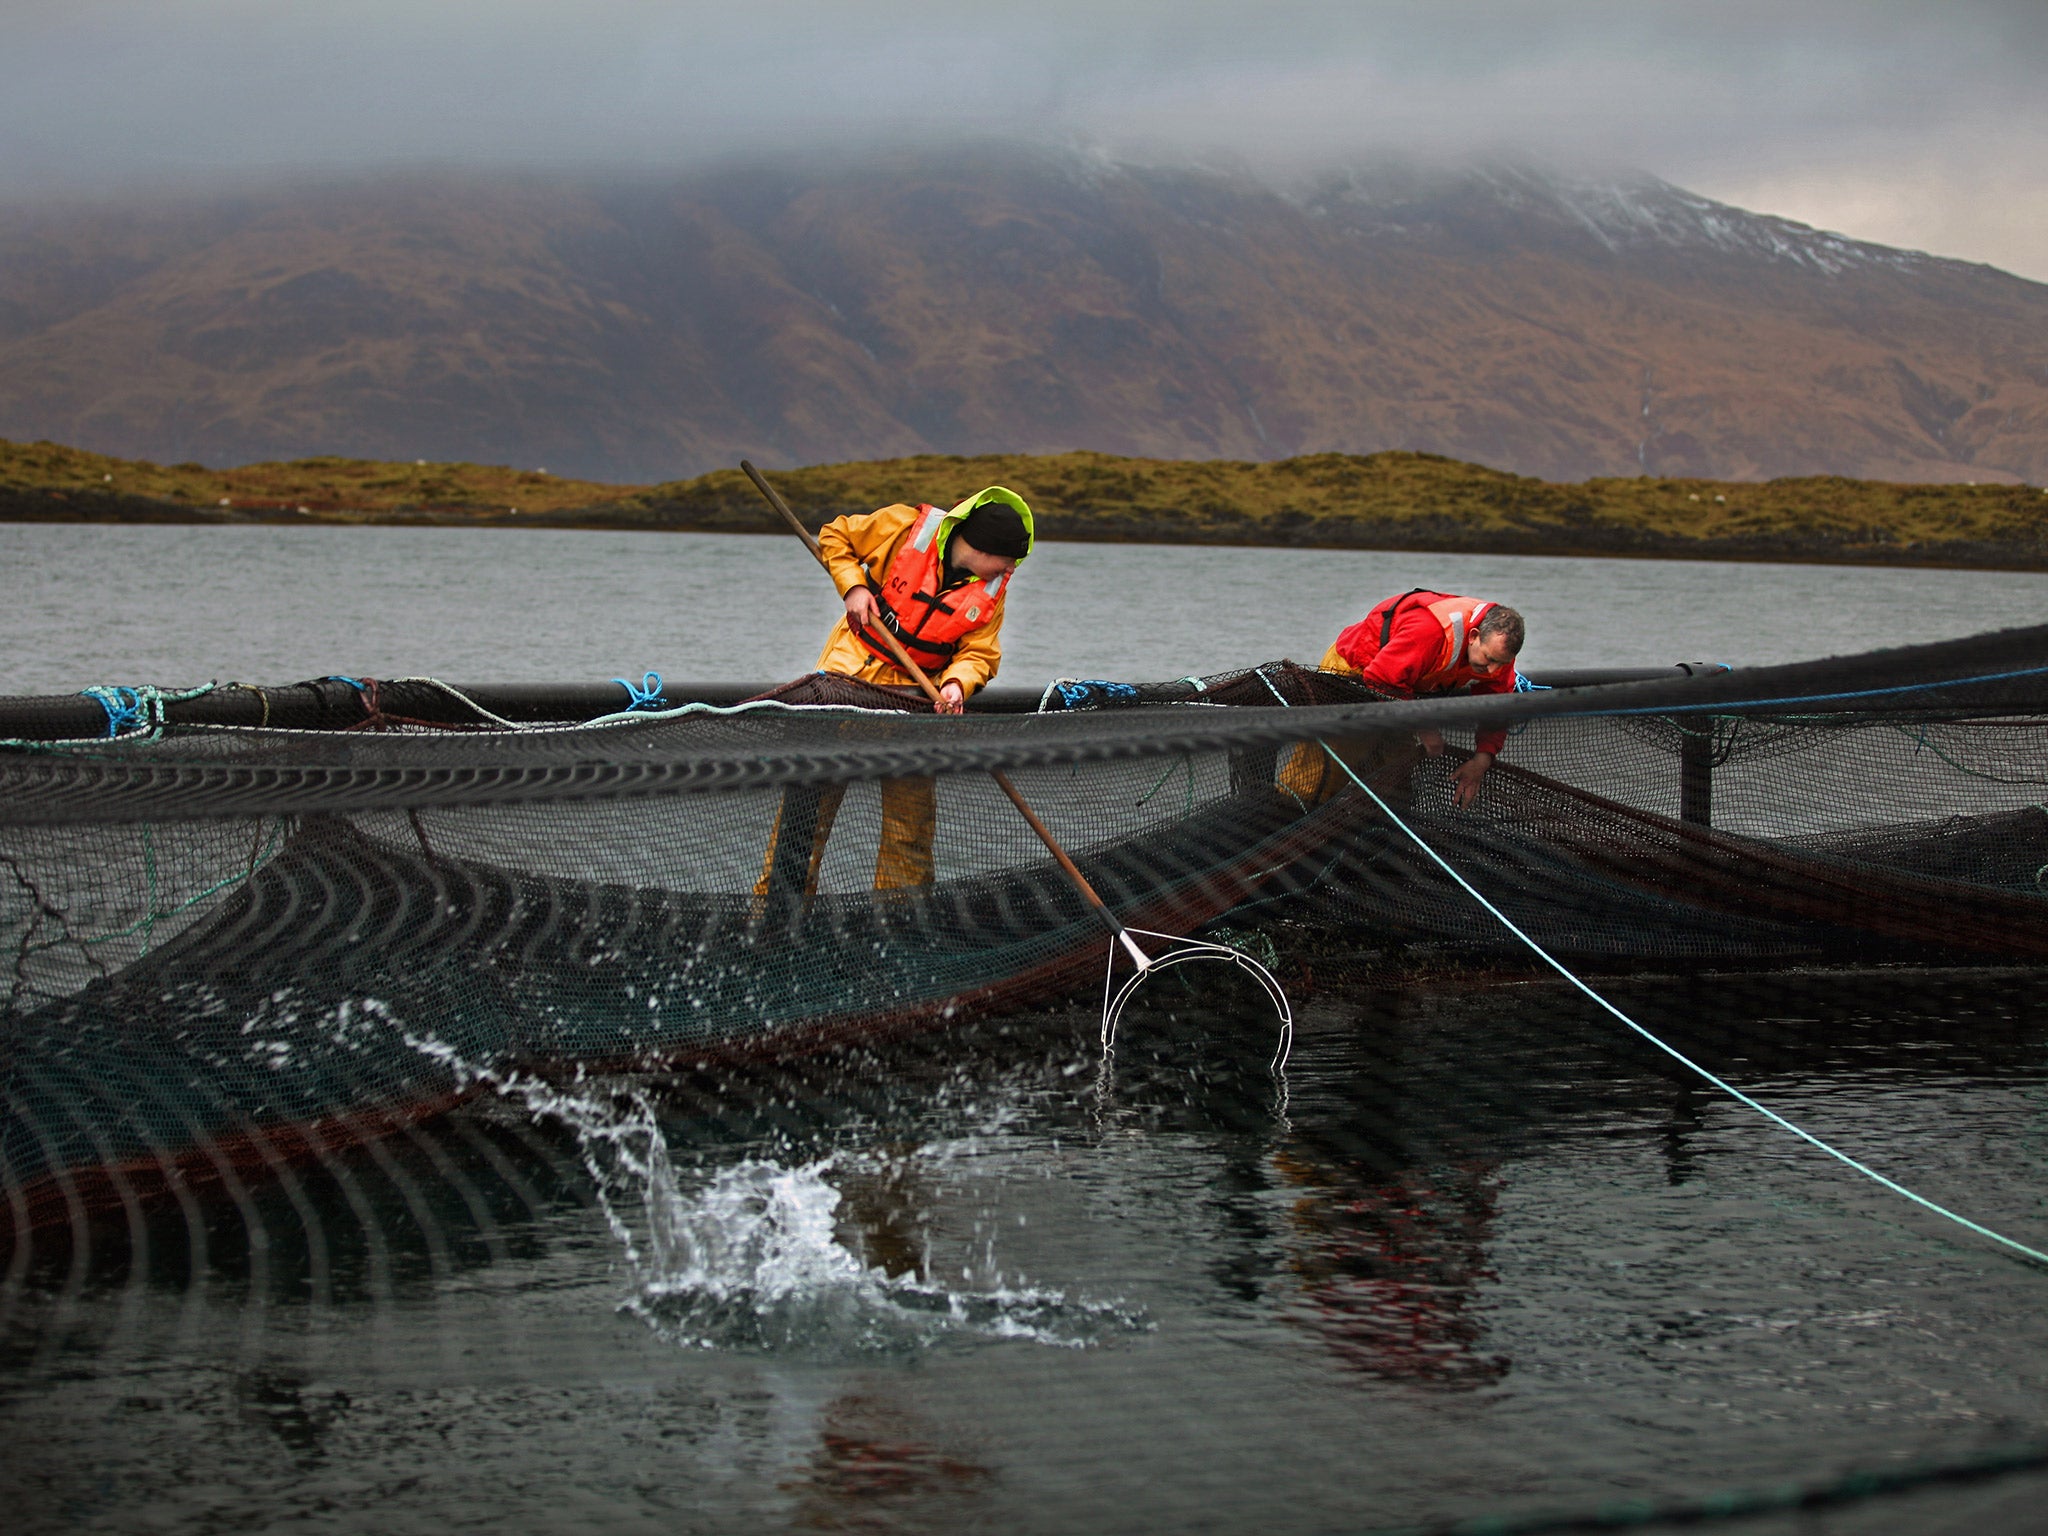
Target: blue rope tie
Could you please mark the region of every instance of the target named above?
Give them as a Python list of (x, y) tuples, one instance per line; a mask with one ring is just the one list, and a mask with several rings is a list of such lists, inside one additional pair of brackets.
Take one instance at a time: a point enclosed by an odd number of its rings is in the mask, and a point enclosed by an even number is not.
[(365, 683), (361, 680), (355, 678), (337, 674), (329, 674), (321, 680), (339, 681), (347, 684), (360, 693), (366, 691)]
[(91, 697), (101, 704), (108, 717), (105, 735), (108, 739), (117, 737), (125, 730), (145, 728), (149, 722), (147, 706), (136, 689), (128, 687), (91, 686), (81, 690), (82, 694)]
[(626, 689), (629, 697), (627, 712), (665, 708), (666, 700), (662, 697), (663, 681), (659, 673), (651, 670), (644, 673), (640, 685), (636, 685), (624, 677), (615, 677), (611, 680)]
[[(1551, 685), (1544, 685), (1533, 681), (1527, 675), (1517, 671), (1515, 677), (1515, 693), (1528, 693), (1536, 691), (1554, 691)], [(1509, 728), (1508, 735), (1513, 736), (1520, 736), (1529, 729), (1531, 722), (1525, 720)]]
[(80, 690), (81, 695), (92, 698), (101, 705), (107, 716), (107, 726), (102, 739), (135, 738), (154, 740), (161, 735), (167, 723), (164, 706), (198, 697), (213, 690), (216, 685), (209, 683), (189, 690), (167, 692), (153, 685), (144, 684), (133, 687), (94, 685)]
[(1135, 700), (1139, 697), (1139, 690), (1131, 684), (1102, 680), (1060, 680), (1053, 686), (1064, 710), (1080, 709), (1096, 702)]
[(1999, 1233), (1930, 1200), (1842, 1152), (1699, 1065), (1628, 1016), (1562, 964), (1482, 894), (1411, 827), (1319, 737), (1318, 744), (1389, 820), (1467, 893), (1553, 970), (1642, 1038), (1720, 1090), (1867, 1178), (1932, 1212), (2039, 1263), (2048, 1264), (2048, 1254)]

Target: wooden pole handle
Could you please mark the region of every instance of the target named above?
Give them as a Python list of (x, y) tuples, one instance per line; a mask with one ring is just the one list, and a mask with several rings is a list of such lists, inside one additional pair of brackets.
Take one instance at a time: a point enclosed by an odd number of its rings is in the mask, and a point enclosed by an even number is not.
[[(776, 510), (805, 543), (814, 557), (829, 574), (829, 565), (817, 540), (751, 462), (742, 459), (740, 466)], [(875, 634), (897, 664), (912, 678), (935, 705), (941, 700), (938, 690), (924, 671), (906, 652), (896, 637), (884, 624), (878, 622), (872, 626), (863, 626), (863, 632)]]
[(740, 467), (775, 511), (779, 513), (823, 567), (827, 563), (816, 537), (804, 526), (780, 495), (750, 461), (742, 459)]

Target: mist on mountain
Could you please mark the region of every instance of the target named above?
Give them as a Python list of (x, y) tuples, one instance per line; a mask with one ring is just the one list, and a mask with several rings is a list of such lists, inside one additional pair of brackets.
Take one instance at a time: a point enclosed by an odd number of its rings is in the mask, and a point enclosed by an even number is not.
[(2048, 480), (2048, 288), (1984, 267), (1851, 240), (1721, 204), (1642, 173), (1571, 174), (1524, 164), (1390, 159), (1293, 178), (988, 142), (943, 150), (748, 159), (683, 176), (385, 175), (223, 194), (19, 203), (0, 209), (0, 434), (155, 460), (226, 464), (320, 453), (505, 463), (616, 481), (670, 480), (750, 457), (780, 465), (936, 453), (1099, 451), (1167, 458), (1271, 459), (1319, 451), (1421, 450), (1553, 479), (1642, 474), (1754, 478), (1825, 473), (1903, 480)]

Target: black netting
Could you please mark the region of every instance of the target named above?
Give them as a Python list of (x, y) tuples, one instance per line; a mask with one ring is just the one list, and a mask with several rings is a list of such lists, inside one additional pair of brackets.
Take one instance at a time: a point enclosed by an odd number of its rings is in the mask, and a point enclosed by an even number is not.
[[(2048, 628), (1752, 673), (1426, 702), (1386, 702), (1355, 682), (1286, 663), (1159, 685), (1053, 689), (1043, 714), (936, 719), (903, 694), (815, 675), (735, 711), (689, 711), (596, 726), (452, 731), (423, 724), (389, 691), (364, 731), (169, 726), (159, 736), (0, 753), (0, 999), (6, 1014), (4, 1182), (31, 1226), (67, 1210), (367, 1137), (447, 1105), (459, 1092), (443, 1056), (540, 1067), (668, 1062), (930, 1024), (1099, 986), (1103, 930), (988, 775), (1003, 768), (1126, 923), (1176, 933), (1220, 922), (1262, 929), (1277, 961), (1527, 966), (1527, 951), (1441, 874), (1331, 760), (1327, 746), (1537, 941), (1578, 965), (2011, 964), (2048, 958)], [(1477, 807), (1452, 810), (1446, 776), (1484, 726), (1515, 732)], [(1438, 758), (1414, 744), (1425, 727), (1449, 738)]]

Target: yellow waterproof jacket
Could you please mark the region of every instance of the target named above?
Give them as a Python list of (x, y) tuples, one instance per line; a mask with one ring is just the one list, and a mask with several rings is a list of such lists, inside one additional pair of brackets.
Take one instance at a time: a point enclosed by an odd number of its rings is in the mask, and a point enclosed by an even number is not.
[[(909, 535), (920, 515), (916, 507), (896, 503), (871, 513), (842, 516), (826, 524), (818, 533), (820, 547), (841, 597), (871, 579), (879, 586), (897, 550)], [(872, 654), (854, 635), (844, 614), (829, 633), (816, 670), (854, 677), (883, 686), (915, 687), (915, 680), (893, 663)], [(1001, 609), (989, 623), (967, 633), (944, 671), (932, 677), (935, 686), (954, 679), (969, 696), (994, 678), (1001, 660), (1000, 633), (1003, 615)]]

